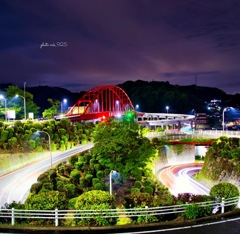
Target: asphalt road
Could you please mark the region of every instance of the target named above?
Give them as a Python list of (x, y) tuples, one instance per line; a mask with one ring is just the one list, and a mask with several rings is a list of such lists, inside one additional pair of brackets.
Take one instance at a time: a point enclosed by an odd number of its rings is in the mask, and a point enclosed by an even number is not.
[[(25, 167), (21, 169), (0, 177), (0, 206), (2, 207), (6, 203), (19, 202), (23, 203), (27, 197), (32, 184), (36, 182), (39, 175), (50, 168), (50, 159), (48, 158), (41, 161)], [(53, 166), (63, 161), (67, 160), (70, 156), (91, 148), (94, 145), (91, 143), (82, 145), (64, 152), (57, 155), (53, 156), (52, 160)]]

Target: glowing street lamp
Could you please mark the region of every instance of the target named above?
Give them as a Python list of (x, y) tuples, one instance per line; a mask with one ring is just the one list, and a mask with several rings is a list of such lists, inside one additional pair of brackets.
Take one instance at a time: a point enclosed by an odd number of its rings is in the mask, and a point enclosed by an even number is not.
[(224, 114), (226, 112), (227, 108), (225, 108), (223, 109), (222, 118), (222, 126), (224, 132), (225, 127)]
[(166, 106), (167, 113), (168, 113), (169, 107), (170, 106)]
[(111, 169), (109, 176), (109, 186), (110, 192), (109, 190), (110, 194), (111, 196), (112, 194), (112, 174), (116, 173), (116, 171), (112, 170)]
[(63, 105), (67, 103), (67, 99), (63, 99), (63, 101), (61, 103), (61, 114), (63, 114)]
[(224, 115), (226, 111), (233, 110), (235, 109), (232, 107), (227, 107), (223, 109), (222, 118), (222, 128), (224, 132), (225, 128), (225, 115)]
[(52, 169), (52, 156), (51, 143), (51, 139), (49, 133), (45, 131), (41, 131), (39, 130), (35, 133), (39, 134), (40, 133), (45, 133), (48, 137), (49, 146), (50, 158), (50, 163)]
[(17, 94), (15, 97), (19, 97), (23, 98), (24, 104), (24, 118), (26, 121), (26, 101), (25, 96), (22, 96)]
[(7, 110), (6, 98), (2, 95), (0, 95), (0, 99), (3, 99), (4, 100), (5, 112), (5, 121), (7, 121), (7, 113), (6, 108)]

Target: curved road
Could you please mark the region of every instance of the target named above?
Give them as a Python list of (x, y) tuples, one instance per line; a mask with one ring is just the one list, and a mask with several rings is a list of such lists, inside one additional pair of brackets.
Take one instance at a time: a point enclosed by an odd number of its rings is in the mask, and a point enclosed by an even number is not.
[[(22, 203), (26, 199), (32, 184), (36, 182), (39, 175), (50, 168), (50, 162), (49, 158), (48, 158), (41, 161), (8, 174), (0, 177), (0, 207), (4, 206), (6, 202), (7, 203), (12, 203), (13, 201)], [(52, 158), (53, 164), (54, 165), (66, 160), (71, 156), (78, 153), (89, 149), (93, 147), (92, 143), (87, 144), (79, 146), (73, 149), (64, 152), (57, 155)]]
[(198, 173), (202, 166), (202, 163), (188, 163), (190, 164), (185, 164), (169, 166), (164, 168), (157, 172), (157, 176), (162, 183), (169, 188), (170, 192), (175, 196), (179, 193), (191, 193), (196, 194), (209, 195), (209, 189), (196, 181), (192, 178), (194, 174)]

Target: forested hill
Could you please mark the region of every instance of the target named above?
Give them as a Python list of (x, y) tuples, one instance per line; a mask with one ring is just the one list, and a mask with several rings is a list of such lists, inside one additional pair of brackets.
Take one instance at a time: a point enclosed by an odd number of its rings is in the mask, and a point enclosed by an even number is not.
[[(223, 106), (227, 106), (240, 107), (240, 93), (233, 95), (229, 95), (220, 89), (207, 87), (202, 87), (194, 85), (186, 86), (173, 85), (168, 82), (160, 82), (154, 81), (150, 82), (139, 80), (137, 81), (128, 81), (117, 86), (121, 87), (128, 95), (134, 105), (139, 104), (139, 111), (160, 113), (162, 112), (166, 112), (166, 106), (169, 106), (169, 113), (189, 113), (193, 109), (197, 112), (206, 112), (206, 103), (213, 99), (221, 99)], [(74, 93), (66, 89), (60, 87), (38, 86), (33, 87), (26, 87), (26, 91), (32, 93), (34, 101), (40, 108), (39, 114), (41, 115), (44, 109), (49, 108), (50, 104), (47, 100), (50, 98), (61, 101), (65, 98), (68, 99), (68, 107), (73, 105), (87, 90), (82, 91), (78, 93)], [(5, 91), (7, 87), (14, 84), (0, 84), (0, 91)]]
[(166, 106), (169, 106), (169, 112), (176, 113), (189, 113), (193, 108), (197, 112), (206, 112), (206, 103), (213, 99), (218, 99), (222, 100), (223, 106), (236, 106), (240, 104), (240, 94), (233, 95), (229, 95), (220, 89), (207, 87), (202, 87), (194, 85), (186, 86), (173, 85), (168, 82), (160, 82), (154, 81), (150, 82), (140, 80), (136, 81), (128, 81), (124, 83), (119, 85), (128, 95), (132, 101), (134, 105), (138, 103), (140, 107), (139, 111), (154, 112), (166, 112)]

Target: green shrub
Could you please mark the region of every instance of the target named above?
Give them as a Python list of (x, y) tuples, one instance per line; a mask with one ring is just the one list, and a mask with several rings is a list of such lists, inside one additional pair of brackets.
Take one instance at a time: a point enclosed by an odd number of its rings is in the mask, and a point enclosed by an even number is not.
[(34, 183), (31, 187), (30, 192), (31, 193), (37, 194), (40, 190), (42, 187), (42, 183), (40, 182), (36, 182), (38, 183)]
[(100, 180), (97, 178), (93, 178), (92, 181), (93, 186), (98, 183), (100, 183)]
[(62, 209), (67, 209), (67, 202), (65, 193), (64, 193), (57, 191), (51, 191), (49, 192), (44, 192), (37, 194), (33, 194), (28, 197), (24, 204), (25, 205), (25, 209), (32, 210), (54, 210), (55, 208)]
[(80, 177), (80, 173), (77, 169), (73, 169), (75, 170), (71, 171), (70, 176), (70, 178), (74, 180), (74, 181), (78, 181)]
[(57, 185), (56, 183), (57, 187), (57, 190), (63, 192), (64, 190), (64, 182), (62, 181), (57, 181)]
[[(75, 205), (75, 209), (80, 210), (101, 210), (112, 209), (116, 208), (115, 200), (114, 196), (111, 196), (108, 192), (97, 190), (93, 190), (84, 193), (77, 198)], [(101, 226), (112, 225), (116, 224), (116, 218), (104, 218), (102, 214), (92, 214), (91, 216), (94, 218), (85, 219), (81, 219), (77, 221), (78, 225), (83, 226), (89, 225), (94, 226)], [(108, 212), (104, 212), (105, 215), (110, 215), (106, 213)], [(81, 213), (77, 215), (81, 217)]]
[(140, 188), (139, 189), (143, 186), (142, 185), (141, 181), (135, 181), (134, 183), (134, 187), (136, 188)]
[(66, 193), (67, 198), (72, 198), (77, 196), (77, 187), (73, 184), (69, 183), (64, 185), (64, 190)]
[(140, 193), (140, 189), (138, 188), (131, 188), (130, 191), (132, 193)]
[(139, 193), (133, 193), (126, 195), (124, 199), (125, 199), (125, 207), (128, 208), (133, 208), (138, 207), (145, 208), (147, 206), (151, 206), (153, 198), (149, 193), (141, 193), (137, 192)]
[(51, 149), (53, 152), (57, 150), (57, 144), (53, 143), (51, 143)]
[(215, 196), (219, 198), (225, 198), (225, 199), (234, 197), (239, 196), (239, 192), (238, 188), (234, 185), (230, 183), (226, 182), (220, 182), (220, 183), (216, 185), (211, 188), (210, 193), (211, 196)]
[(93, 186), (95, 190), (103, 190), (103, 187), (101, 183), (100, 182), (93, 185)]
[(71, 156), (68, 160), (68, 162), (72, 165), (73, 167), (75, 163), (79, 161), (78, 160), (79, 155), (75, 155)]
[(196, 204), (190, 204), (192, 205), (188, 205), (185, 210), (184, 217), (188, 219), (196, 219), (198, 217), (199, 213), (199, 206)]
[(45, 183), (43, 183), (42, 188), (42, 189), (49, 190), (49, 191), (53, 190), (53, 184), (49, 182)]
[(190, 219), (194, 219), (202, 217), (205, 217), (211, 215), (212, 211), (212, 208), (208, 206), (204, 207), (200, 207), (200, 205), (193, 203), (193, 204), (186, 206), (185, 213), (183, 214), (184, 218)]
[(31, 140), (33, 139), (29, 140), (29, 145), (31, 150), (34, 150), (36, 148), (36, 144), (35, 140)]
[(49, 172), (47, 171), (43, 172), (45, 173), (40, 174), (38, 178), (37, 179), (38, 182), (45, 182), (50, 181), (49, 176)]
[(89, 173), (87, 173), (85, 178), (86, 178), (87, 181), (91, 182), (93, 177), (93, 175)]
[(62, 141), (61, 140), (60, 149), (61, 151), (65, 151), (66, 150), (66, 146), (64, 142)]
[(104, 172), (102, 171), (98, 171), (96, 174), (97, 178), (99, 178), (100, 179), (104, 177)]
[(144, 193), (149, 193), (147, 194), (153, 195), (154, 190), (153, 189), (152, 187), (148, 186), (146, 186), (143, 190)]
[(68, 209), (72, 210), (75, 209), (75, 205), (77, 200), (77, 197), (75, 197), (68, 200)]
[(39, 146), (36, 146), (36, 152), (43, 152), (43, 148), (40, 144)]

